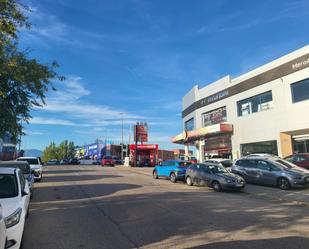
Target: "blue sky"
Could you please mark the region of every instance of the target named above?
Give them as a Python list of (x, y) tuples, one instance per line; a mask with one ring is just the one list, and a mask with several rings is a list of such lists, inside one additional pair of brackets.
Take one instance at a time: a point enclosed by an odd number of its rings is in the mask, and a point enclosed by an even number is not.
[(147, 121), (149, 125), (151, 143), (159, 143), (161, 148), (176, 148), (169, 139), (182, 131), (181, 108), (181, 98), (196, 84), (203, 86), (228, 74), (233, 77), (239, 75), (307, 44), (309, 39), (309, 21), (308, 17), (309, 1), (240, 1), (221, 0), (213, 1), (199, 0), (191, 1), (171, 0), (167, 1), (117, 0), (109, 1), (33, 0), (24, 2), (31, 7), (30, 20), (33, 24), (31, 31), (21, 31), (21, 46), (31, 48), (31, 56), (38, 58), (44, 63), (56, 60), (61, 66), (58, 71), (67, 78), (65, 82), (52, 82), (58, 91), (48, 93), (46, 107), (32, 111), (33, 118), (26, 127), (27, 135), (22, 138), (22, 148), (27, 149), (33, 148), (42, 149), (52, 141), (59, 142), (65, 139), (71, 140), (80, 145), (93, 142), (97, 138), (121, 141), (121, 113), (123, 113), (125, 141), (128, 141), (130, 126), (137, 121)]

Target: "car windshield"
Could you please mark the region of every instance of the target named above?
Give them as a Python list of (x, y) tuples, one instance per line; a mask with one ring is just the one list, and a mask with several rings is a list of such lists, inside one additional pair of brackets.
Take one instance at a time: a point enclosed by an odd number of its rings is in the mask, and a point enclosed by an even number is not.
[(31, 165), (38, 165), (39, 163), (38, 164), (38, 159), (33, 159), (29, 158), (27, 159), (16, 159), (19, 161), (25, 161), (29, 163)]
[(11, 174), (0, 174), (0, 198), (9, 198), (16, 197), (18, 194), (18, 187), (15, 175)]
[(228, 172), (223, 166), (219, 165), (210, 165), (208, 166), (210, 171), (210, 172), (215, 174), (220, 173), (228, 173)]
[(286, 160), (278, 159), (274, 161), (279, 164), (281, 167), (290, 169), (293, 168), (294, 168), (298, 167), (294, 164)]

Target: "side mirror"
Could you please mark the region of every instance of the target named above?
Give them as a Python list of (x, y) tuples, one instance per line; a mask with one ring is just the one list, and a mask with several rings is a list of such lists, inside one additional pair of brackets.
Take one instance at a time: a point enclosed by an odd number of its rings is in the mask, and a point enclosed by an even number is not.
[(267, 170), (272, 171), (272, 167), (268, 167), (270, 168)]
[(30, 195), (29, 194), (29, 190), (28, 189), (24, 189), (22, 192), (22, 196)]

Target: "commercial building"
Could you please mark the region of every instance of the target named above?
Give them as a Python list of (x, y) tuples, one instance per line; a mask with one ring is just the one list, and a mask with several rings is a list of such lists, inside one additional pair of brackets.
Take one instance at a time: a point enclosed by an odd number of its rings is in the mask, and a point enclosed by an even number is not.
[(131, 144), (130, 146), (129, 144), (130, 154), (130, 165), (135, 167), (138, 166), (154, 166), (157, 164), (158, 156), (158, 144), (136, 144)]
[(169, 150), (159, 149), (158, 152), (158, 160), (156, 161), (161, 162), (167, 160), (171, 160), (175, 159), (175, 155), (173, 150)]
[(173, 151), (174, 155), (174, 159), (181, 160), (185, 160), (189, 158), (187, 157), (191, 158), (193, 155), (193, 151), (191, 150), (186, 152), (188, 153), (186, 156), (186, 153), (184, 149), (174, 149)]
[(203, 160), (209, 154), (216, 154), (222, 156), (235, 158), (252, 153), (270, 153), (285, 157), (296, 152), (309, 152), (309, 45), (302, 48), (233, 79), (229, 75), (202, 88), (195, 86), (183, 97), (182, 104), (183, 132), (173, 138), (172, 142), (185, 145), (185, 150), (188, 155), (189, 146), (196, 146), (198, 160)]
[(16, 146), (16, 145), (12, 140), (12, 136), (8, 133), (4, 133), (6, 134), (2, 137), (4, 138), (0, 138), (0, 160), (6, 161), (15, 159), (17, 155)]

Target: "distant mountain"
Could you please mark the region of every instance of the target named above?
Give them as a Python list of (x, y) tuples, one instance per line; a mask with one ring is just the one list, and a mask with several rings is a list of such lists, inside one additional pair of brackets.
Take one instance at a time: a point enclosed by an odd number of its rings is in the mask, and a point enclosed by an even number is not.
[(27, 149), (29, 150), (25, 150), (24, 155), (24, 156), (35, 157), (40, 157), (42, 156), (42, 152), (41, 150), (33, 149)]

